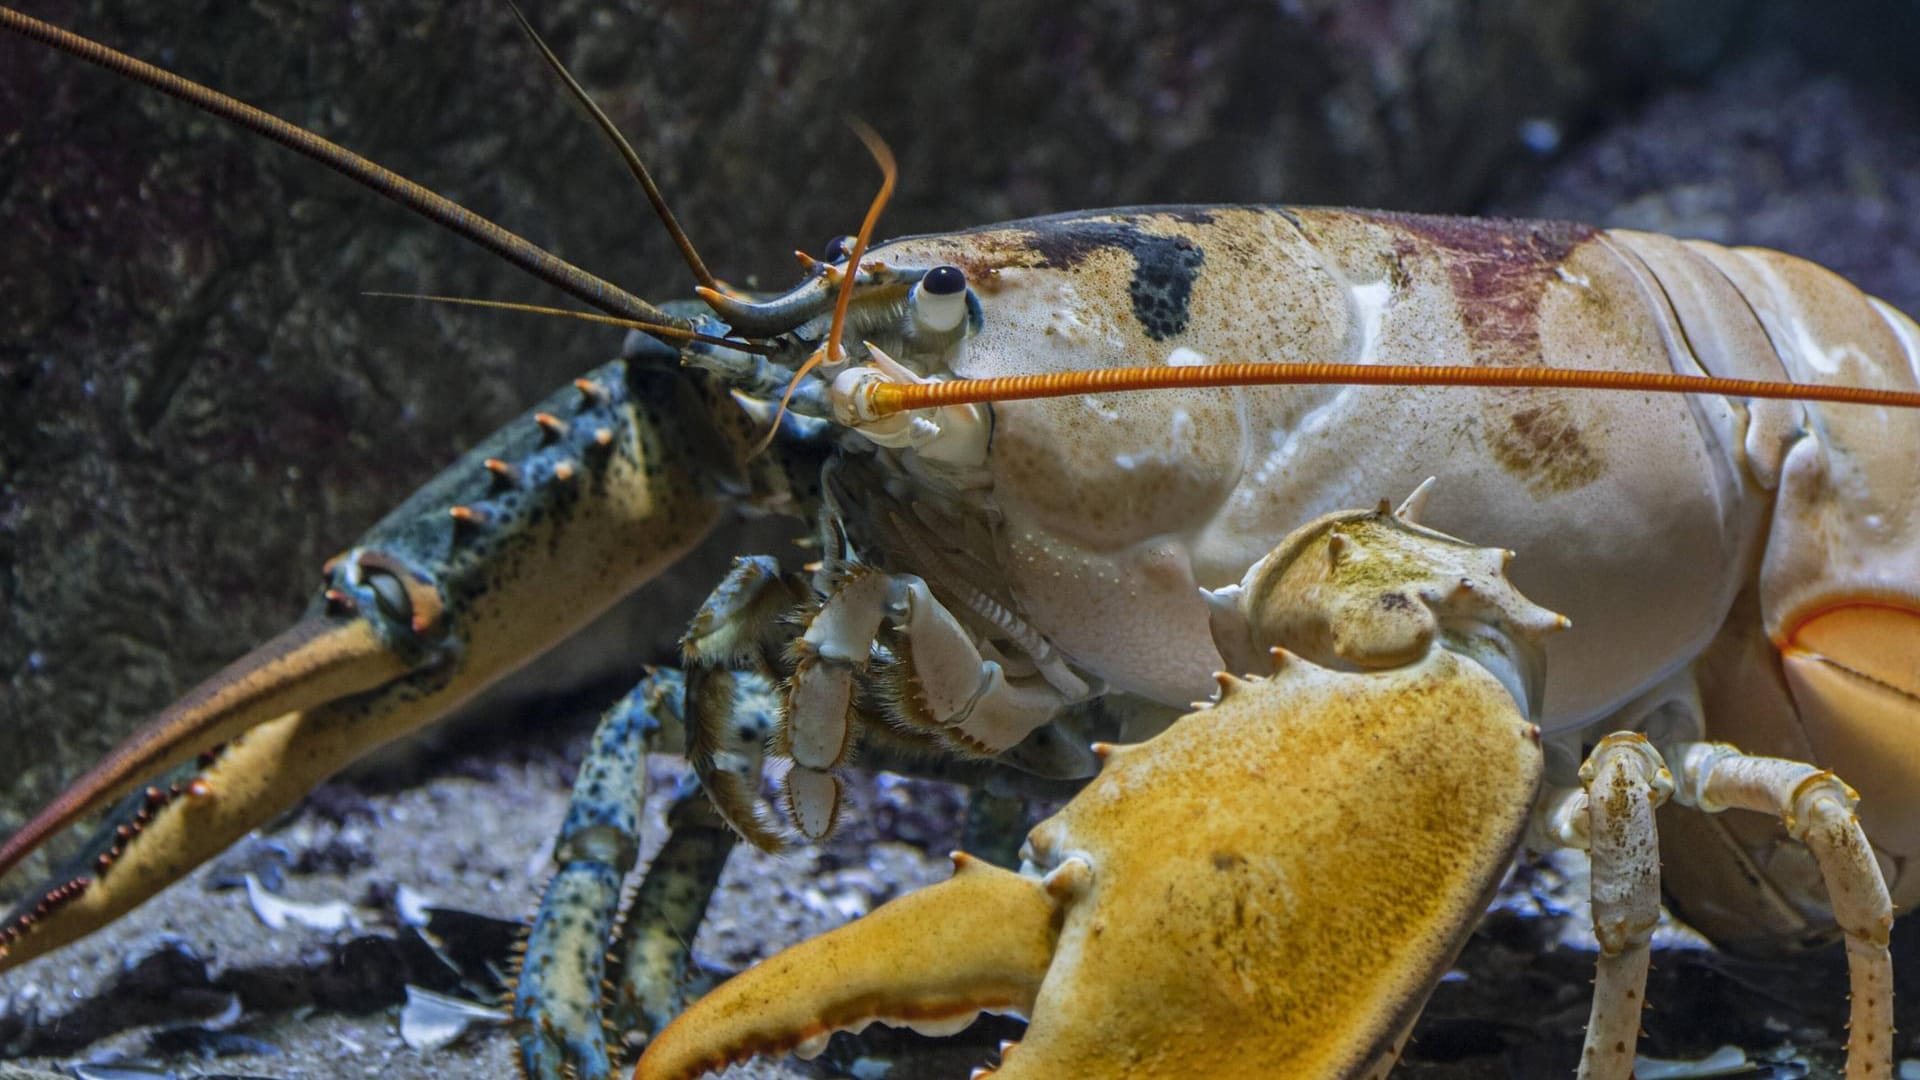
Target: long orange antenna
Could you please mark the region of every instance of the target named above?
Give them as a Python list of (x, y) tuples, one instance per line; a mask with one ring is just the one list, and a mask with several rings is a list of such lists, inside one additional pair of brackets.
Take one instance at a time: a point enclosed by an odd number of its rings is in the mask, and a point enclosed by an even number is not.
[(463, 306), (564, 318), (637, 330), (662, 338), (702, 342), (743, 352), (770, 355), (776, 351), (772, 345), (709, 335), (680, 327), (643, 322), (595, 313), (516, 302), (438, 295), (380, 291), (366, 291), (362, 295), (375, 298), (409, 300), (432, 303)]
[(827, 341), (828, 359), (835, 364), (845, 358), (841, 339), (860, 263), (867, 249), (878, 220), (894, 191), (897, 179), (897, 163), (888, 145), (872, 127), (857, 119), (850, 119), (849, 124), (871, 154), (883, 175), (881, 187), (869, 207), (849, 255)]
[(561, 259), (433, 191), (313, 133), (224, 94), (60, 28), (0, 6), (0, 26), (155, 89), (276, 142), (319, 163), (455, 233), (470, 240), (546, 282), (603, 311), (649, 323), (686, 327), (687, 321), (668, 314), (624, 290)]
[(897, 162), (888, 145), (872, 127), (857, 119), (850, 119), (849, 124), (865, 145), (882, 172), (882, 184), (869, 207), (848, 257), (826, 343), (807, 358), (790, 381), (767, 433), (752, 451), (753, 456), (763, 452), (771, 443), (801, 381), (816, 367), (823, 363), (840, 363), (846, 355), (841, 339), (860, 265), (880, 216), (895, 190), (897, 179)]
[(1057, 373), (911, 384), (877, 382), (869, 385), (868, 407), (876, 417), (933, 407), (1145, 390), (1276, 385), (1358, 385), (1550, 388), (1701, 394), (1920, 409), (1920, 392), (1663, 373), (1539, 367), (1502, 368), (1338, 363), (1265, 364), (1230, 363), (1168, 367), (1162, 366), (1094, 369)]

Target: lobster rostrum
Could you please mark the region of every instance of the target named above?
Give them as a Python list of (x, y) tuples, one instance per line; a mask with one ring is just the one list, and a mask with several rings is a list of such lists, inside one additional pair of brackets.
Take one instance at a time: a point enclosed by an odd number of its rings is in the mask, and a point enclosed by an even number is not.
[[(258, 825), (355, 757), (439, 717), (666, 567), (736, 506), (794, 514), (813, 523), (821, 558), (805, 571), (747, 557), (719, 584), (684, 638), (685, 672), (654, 675), (609, 711), (576, 789), (516, 994), (523, 1062), (536, 1077), (610, 1070), (601, 1013), (623, 1030), (656, 1031), (681, 1005), (686, 946), (734, 834), (767, 847), (834, 829), (844, 767), (938, 768), (955, 757), (1065, 780), (1100, 769), (1087, 734), (1096, 702), (1123, 699), (1151, 731), (1212, 692), (1214, 672), (1262, 673), (1275, 646), (1328, 666), (1368, 666), (1374, 627), (1410, 619), (1423, 627), (1380, 664), (1420, 663), (1449, 617), (1427, 599), (1360, 573), (1284, 615), (1252, 617), (1266, 574), (1296, 565), (1298, 524), (1397, 489), (1419, 492), (1398, 517), (1509, 545), (1522, 591), (1574, 620), (1539, 663), (1495, 665), (1501, 690), (1547, 735), (1539, 842), (1628, 847), (1619, 909), (1601, 904), (1603, 959), (1589, 1063), (1603, 1076), (1629, 1069), (1657, 874), (1649, 809), (1664, 786), (1661, 755), (1680, 772), (1677, 802), (1772, 815), (1669, 818), (1660, 840), (1689, 846), (1665, 881), (1680, 909), (1725, 943), (1803, 942), (1842, 929), (1855, 960), (1857, 1076), (1890, 1068), (1884, 872), (1898, 904), (1920, 895), (1920, 810), (1907, 795), (1920, 771), (1906, 727), (1920, 716), (1913, 638), (1920, 629), (1920, 413), (1920, 329), (1832, 275), (1789, 256), (1581, 226), (1282, 207), (1149, 207), (1064, 215), (865, 247), (879, 203), (858, 238), (804, 261), (803, 282), (772, 299), (730, 293), (686, 250), (702, 302), (650, 306), (319, 140), (275, 135), (446, 221), (644, 332), (627, 356), (593, 371), (478, 447), (334, 560), (306, 618), (160, 715), (0, 848), (0, 873), (88, 813), (121, 799), (78, 863), (24, 900), (0, 929), (0, 968), (15, 966), (101, 926)], [(653, 750), (686, 752), (708, 803), (690, 795), (626, 918), (624, 968), (602, 1004), (602, 953), (638, 850), (639, 758)], [(1509, 798), (1471, 876), (1442, 900), (1452, 944), (1520, 828)], [(0, 22), (125, 71), (139, 64), (0, 8)], [(1418, 1012), (1429, 964), (1388, 983), (1388, 1041)], [(1836, 770), (1867, 795), (1854, 829), (1851, 792), (1820, 770), (1712, 748), (1705, 738)], [(787, 762), (777, 813), (757, 805), (768, 753)], [(1182, 751), (1161, 782), (1208, 783), (1203, 760)], [(1317, 531), (1326, 566), (1376, 566), (1341, 556), (1348, 533)], [(1117, 368), (1160, 380), (1151, 396), (1091, 374)], [(1325, 1072), (1343, 1077), (1382, 1060), (1384, 1043)], [(1583, 775), (1584, 742), (1616, 730), (1652, 740), (1606, 740)], [(1355, 386), (1369, 380), (1487, 385)]]

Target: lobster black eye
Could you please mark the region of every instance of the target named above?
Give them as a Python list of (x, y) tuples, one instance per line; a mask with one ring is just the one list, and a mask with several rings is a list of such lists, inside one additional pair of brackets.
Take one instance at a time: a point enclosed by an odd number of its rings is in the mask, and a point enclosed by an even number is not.
[(962, 292), (966, 287), (966, 278), (964, 273), (959, 267), (951, 265), (943, 265), (930, 270), (925, 276), (922, 283), (924, 289), (929, 293), (936, 296), (947, 296)]
[(909, 301), (915, 325), (921, 330), (935, 335), (948, 335), (961, 326), (967, 315), (966, 276), (960, 268), (950, 265), (942, 265), (928, 271), (913, 288)]
[(842, 261), (848, 257), (855, 242), (856, 238), (849, 235), (840, 235), (832, 238), (823, 246), (823, 260), (830, 263)]

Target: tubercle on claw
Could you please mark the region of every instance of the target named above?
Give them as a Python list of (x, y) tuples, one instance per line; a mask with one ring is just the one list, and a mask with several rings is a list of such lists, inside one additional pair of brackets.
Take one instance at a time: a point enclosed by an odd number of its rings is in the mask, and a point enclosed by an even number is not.
[[(76, 900), (100, 877), (108, 873), (123, 852), (160, 810), (183, 795), (193, 798), (210, 797), (213, 791), (202, 780), (186, 783), (172, 782), (162, 786), (150, 785), (128, 799), (137, 805), (128, 819), (107, 834), (103, 849), (83, 860), (93, 872), (79, 874), (45, 891), (32, 904), (11, 912), (11, 917), (0, 925), (0, 957), (5, 957), (15, 944), (40, 922), (59, 909)], [(219, 750), (199, 754), (201, 764), (217, 759)]]

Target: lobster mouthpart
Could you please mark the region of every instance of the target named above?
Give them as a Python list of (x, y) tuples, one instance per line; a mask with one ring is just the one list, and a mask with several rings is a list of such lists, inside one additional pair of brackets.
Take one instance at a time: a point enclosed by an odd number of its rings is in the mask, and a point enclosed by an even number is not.
[(1104, 749), (1104, 769), (1086, 790), (1030, 834), (1023, 873), (999, 870), (958, 855), (955, 877), (764, 962), (699, 1001), (655, 1039), (637, 1066), (635, 1080), (684, 1080), (764, 1052), (819, 1050), (831, 1032), (883, 1021), (949, 1030), (981, 1010), (1028, 1013), (1031, 1027), (991, 1075), (1006, 1077), (1353, 1077), (1394, 1060), (1397, 1042), (1477, 918), (1517, 842), (1543, 768), (1538, 737), (1500, 681), (1472, 661), (1437, 648), (1409, 665), (1380, 673), (1341, 673), (1280, 652), (1276, 674), (1248, 682), (1222, 676), (1220, 700), (1141, 745)]

